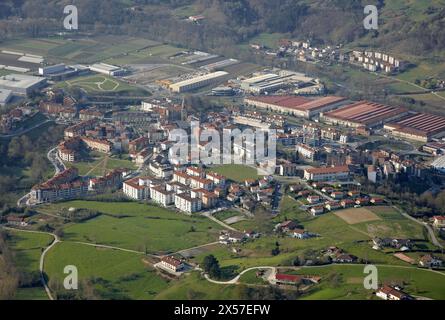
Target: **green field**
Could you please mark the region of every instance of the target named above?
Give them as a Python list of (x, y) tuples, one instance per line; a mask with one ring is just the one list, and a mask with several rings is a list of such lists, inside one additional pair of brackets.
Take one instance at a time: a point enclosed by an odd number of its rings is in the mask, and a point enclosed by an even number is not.
[(172, 252), (216, 241), (220, 226), (204, 217), (183, 215), (166, 209), (132, 202), (124, 203), (112, 203), (88, 201), (70, 201), (41, 208), (46, 211), (56, 213), (62, 208), (84, 208), (101, 212), (105, 214), (86, 222), (68, 225), (64, 229), (65, 236), (64, 240), (104, 244), (140, 251), (158, 253)]
[(91, 152), (89, 156), (91, 157), (82, 161), (71, 163), (73, 162), (65, 162), (65, 165), (69, 167), (76, 167), (79, 171), (79, 175), (98, 176), (102, 176), (111, 170), (119, 168), (136, 169), (136, 167), (134, 163), (128, 160), (121, 159), (115, 158), (111, 158), (107, 155), (97, 152)]
[[(365, 290), (363, 286), (363, 279), (365, 275), (363, 271), (364, 266), (347, 266), (335, 265), (337, 266), (313, 267), (306, 267), (294, 273), (308, 275), (316, 275), (325, 278), (311, 293), (303, 298), (312, 300), (317, 299), (327, 300), (336, 299), (344, 300), (355, 299), (379, 299), (372, 295), (372, 290)], [(442, 300), (445, 299), (445, 292), (443, 288), (445, 284), (445, 274), (437, 273), (422, 269), (397, 267), (393, 266), (381, 266), (377, 266), (379, 284), (396, 284), (403, 285), (406, 292), (413, 295)], [(337, 280), (330, 281), (326, 281), (326, 277), (330, 279), (335, 273)]]
[(217, 173), (222, 175), (231, 180), (238, 182), (243, 182), (247, 179), (258, 179), (262, 176), (259, 176), (256, 169), (245, 165), (229, 164), (228, 165), (224, 165), (213, 167), (209, 170)]
[(77, 266), (80, 283), (84, 280), (95, 280), (95, 287), (102, 299), (152, 299), (168, 286), (168, 282), (158, 275), (153, 268), (144, 263), (142, 255), (114, 250), (106, 249), (98, 249), (93, 247), (72, 243), (64, 242), (55, 246), (48, 254), (45, 266), (45, 272), (49, 279), (49, 283), (59, 282), (63, 280), (66, 275), (63, 272), (65, 266), (70, 265)]
[[(14, 260), (19, 271), (27, 273), (39, 273), (39, 262), (42, 251), (45, 248), (51, 243), (53, 239), (50, 235), (15, 231), (7, 231), (11, 237), (8, 241), (8, 244), (15, 254)], [(42, 286), (37, 287), (23, 288), (18, 288), (15, 299), (19, 300), (38, 299), (48, 299)]]

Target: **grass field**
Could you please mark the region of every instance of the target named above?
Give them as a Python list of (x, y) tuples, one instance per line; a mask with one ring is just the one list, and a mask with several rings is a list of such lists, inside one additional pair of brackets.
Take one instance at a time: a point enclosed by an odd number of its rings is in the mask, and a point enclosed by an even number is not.
[(132, 202), (124, 203), (111, 203), (87, 201), (73, 201), (41, 207), (47, 212), (57, 213), (61, 208), (84, 208), (99, 211), (106, 214), (83, 223), (68, 225), (64, 230), (66, 240), (88, 242), (110, 245), (135, 250), (159, 253), (172, 252), (216, 241), (220, 226), (204, 217), (196, 216), (188, 216), (162, 208)]
[[(294, 273), (301, 274), (322, 276), (325, 280), (320, 283), (310, 294), (303, 298), (312, 300), (319, 299), (326, 300), (335, 299), (345, 300), (354, 299), (379, 299), (372, 295), (373, 290), (365, 290), (363, 286), (363, 279), (365, 275), (363, 272), (363, 266), (347, 266), (335, 265), (337, 266), (313, 267), (306, 267)], [(387, 266), (378, 266), (378, 277), (379, 284), (396, 284), (403, 285), (406, 292), (414, 295), (426, 297), (434, 299), (445, 299), (445, 292), (442, 287), (445, 285), (445, 274), (436, 273), (421, 269)], [(331, 281), (326, 281), (326, 278), (332, 277), (335, 273), (337, 280)]]
[(210, 170), (217, 173), (222, 175), (231, 180), (238, 182), (242, 182), (248, 179), (257, 179), (262, 177), (258, 175), (257, 170), (251, 167), (243, 165), (232, 164), (228, 165), (224, 165), (213, 167)]
[[(12, 231), (7, 231), (11, 237), (8, 241), (8, 245), (14, 252), (15, 256), (14, 260), (17, 267), (20, 271), (27, 273), (32, 273), (30, 272), (39, 273), (39, 263), (41, 252), (45, 248), (51, 243), (52, 239), (50, 235)], [(47, 297), (43, 287), (24, 288), (19, 288), (14, 299), (21, 300), (33, 299), (34, 300), (47, 299)]]
[(72, 243), (64, 242), (55, 246), (48, 254), (45, 267), (45, 272), (48, 276), (50, 282), (55, 279), (62, 282), (66, 275), (63, 272), (65, 266), (70, 265), (76, 266), (78, 270), (79, 280), (95, 279), (97, 284), (94, 286), (99, 292), (101, 297), (105, 299), (152, 299), (168, 286), (168, 282), (161, 277), (157, 275), (156, 270), (144, 263), (142, 255), (131, 253), (107, 249), (97, 249), (93, 247)]
[(79, 175), (98, 176), (102, 176), (108, 172), (114, 169), (118, 168), (137, 169), (134, 163), (128, 160), (121, 159), (115, 158), (111, 158), (104, 154), (97, 152), (90, 152), (90, 159), (72, 163), (70, 162), (66, 162), (65, 165), (69, 167), (76, 167), (79, 171)]

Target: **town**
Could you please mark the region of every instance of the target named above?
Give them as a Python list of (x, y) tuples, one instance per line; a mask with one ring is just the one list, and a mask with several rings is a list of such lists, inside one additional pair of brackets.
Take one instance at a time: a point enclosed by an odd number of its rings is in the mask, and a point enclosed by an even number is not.
[[(79, 31), (69, 31), (29, 39), (0, 42), (0, 138), (2, 154), (2, 191), (0, 219), (0, 259), (7, 244), (18, 253), (16, 291), (25, 298), (70, 299), (276, 299), (444, 300), (445, 192), (445, 116), (428, 108), (413, 108), (411, 104), (385, 102), (345, 90), (334, 80), (305, 66), (347, 68), (358, 75), (395, 78), (413, 69), (409, 56), (373, 47), (334, 45), (284, 36), (271, 48), (254, 39), (242, 44), (242, 49), (259, 60), (245, 61), (239, 55), (183, 46), (143, 38), (108, 35), (100, 37)], [(64, 266), (78, 266), (82, 289), (74, 293), (63, 288)], [(204, 13), (185, 11), (181, 20), (190, 27), (203, 28), (209, 20)], [(363, 286), (365, 266), (376, 266), (380, 274), (375, 288), (367, 289)], [(419, 94), (439, 95), (444, 86), (439, 77), (416, 84), (423, 88), (434, 82), (433, 92)], [(19, 264), (29, 260), (26, 268)]]

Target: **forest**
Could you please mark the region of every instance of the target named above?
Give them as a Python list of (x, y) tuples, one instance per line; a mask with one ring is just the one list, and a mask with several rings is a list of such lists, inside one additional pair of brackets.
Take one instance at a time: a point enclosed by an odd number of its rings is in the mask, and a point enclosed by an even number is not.
[[(355, 41), (365, 46), (373, 46), (395, 50), (417, 55), (437, 53), (445, 49), (445, 35), (442, 31), (445, 25), (445, 8), (435, 1), (419, 0), (425, 8), (422, 12), (413, 13), (409, 10), (398, 13), (390, 8), (389, 1), (379, 0), (370, 1), (354, 0), (349, 1), (337, 0), (277, 0), (273, 1), (257, 0), (138, 0), (131, 1), (111, 0), (73, 0), (72, 3), (77, 6), (79, 14), (79, 31), (97, 34), (129, 34), (205, 50), (217, 50), (221, 53), (235, 49), (235, 45), (247, 42), (254, 37), (262, 33), (279, 33), (300, 39), (309, 38), (321, 43), (340, 43), (345, 44)], [(21, 35), (31, 37), (43, 36), (62, 31), (63, 11), (66, 1), (56, 0), (5, 0), (0, 3), (0, 41)], [(375, 3), (379, 9), (379, 31), (368, 31), (361, 27), (364, 16), (363, 11), (364, 5)], [(176, 14), (177, 8), (191, 8), (192, 12), (205, 15), (206, 19), (203, 23), (193, 24)]]

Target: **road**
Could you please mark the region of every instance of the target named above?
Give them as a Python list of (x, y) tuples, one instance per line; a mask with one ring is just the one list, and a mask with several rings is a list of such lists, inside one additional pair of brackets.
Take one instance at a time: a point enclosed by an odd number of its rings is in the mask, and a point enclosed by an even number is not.
[[(60, 158), (57, 153), (57, 147), (54, 147), (48, 151), (47, 156), (48, 160), (50, 161), (53, 166), (55, 171), (54, 176), (58, 174), (66, 169), (66, 167), (62, 160)], [(17, 206), (19, 207), (23, 207), (29, 205), (30, 205), (31, 193), (29, 193), (21, 197), (17, 202)]]
[(5, 229), (14, 231), (30, 233), (41, 234), (49, 235), (53, 237), (53, 241), (50, 244), (42, 253), (40, 257), (39, 264), (39, 268), (40, 278), (43, 286), (47, 295), (50, 300), (54, 300), (54, 298), (46, 281), (45, 275), (44, 272), (44, 262), (46, 254), (58, 243), (61, 242), (57, 235), (51, 233), (36, 231), (19, 229), (15, 228), (3, 227)]
[[(218, 281), (211, 279), (206, 273), (204, 276), (206, 280), (212, 283), (224, 285), (237, 284), (241, 276), (247, 272), (254, 270), (258, 270), (265, 269), (272, 270), (272, 272), (268, 277), (269, 282), (275, 275), (277, 268), (290, 269), (297, 270), (307, 268), (306, 266), (290, 267), (259, 266), (260, 267), (252, 267), (242, 271), (242, 272), (232, 279), (227, 281)], [(411, 266), (389, 265), (375, 264), (376, 267), (390, 267), (406, 269), (413, 269), (422, 270), (428, 272), (432, 272), (441, 275), (445, 277), (445, 273), (434, 270), (422, 268), (419, 268)], [(333, 265), (352, 266), (361, 266), (365, 267), (367, 264), (359, 264), (337, 263), (331, 263), (333, 264), (323, 265), (311, 266), (308, 268), (321, 268)]]
[(238, 230), (228, 225), (212, 216), (213, 215), (211, 214), (215, 212), (210, 213), (208, 212), (204, 212), (200, 214), (206, 217), (211, 220), (217, 223), (227, 229), (233, 231), (237, 232)]
[(4, 135), (0, 135), (0, 138), (10, 138), (21, 135), (26, 134), (26, 133), (35, 129), (47, 123), (52, 122), (54, 121), (49, 119), (42, 122), (24, 130), (12, 134)]
[(260, 266), (258, 267), (252, 267), (247, 269), (243, 271), (234, 278), (230, 280), (226, 281), (217, 281), (212, 279), (206, 274), (203, 276), (210, 282), (216, 284), (220, 284), (227, 285), (234, 284), (238, 283), (239, 280), (242, 275), (250, 271), (254, 270), (258, 270), (267, 269), (272, 271), (271, 275), (268, 276), (270, 277), (275, 276), (276, 272), (276, 267), (268, 266)]
[(432, 243), (436, 246), (442, 249), (444, 249), (443, 245), (437, 239), (433, 229), (432, 228), (428, 223), (420, 221), (411, 216), (407, 213), (398, 207), (397, 206), (393, 206), (394, 209), (398, 211), (401, 215), (410, 220), (425, 227), (426, 228), (428, 232)]

